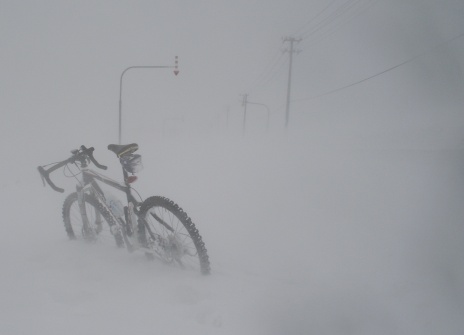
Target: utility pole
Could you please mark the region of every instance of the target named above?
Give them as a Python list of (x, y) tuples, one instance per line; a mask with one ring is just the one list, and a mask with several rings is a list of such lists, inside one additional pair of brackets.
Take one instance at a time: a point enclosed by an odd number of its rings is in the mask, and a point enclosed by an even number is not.
[(298, 52), (299, 52), (299, 50), (295, 50), (294, 47), (294, 42), (298, 43), (303, 39), (299, 38), (290, 37), (287, 37), (283, 38), (283, 43), (289, 42), (291, 44), (290, 45), (289, 49), (284, 50), (284, 52), (289, 52), (289, 68), (288, 83), (287, 92), (286, 113), (285, 126), (287, 129), (289, 121), (290, 106), (291, 84), (292, 71), (293, 53)]
[(248, 94), (244, 94), (243, 97), (242, 106), (244, 106), (244, 110), (243, 125), (243, 135), (245, 135), (246, 123), (247, 104)]

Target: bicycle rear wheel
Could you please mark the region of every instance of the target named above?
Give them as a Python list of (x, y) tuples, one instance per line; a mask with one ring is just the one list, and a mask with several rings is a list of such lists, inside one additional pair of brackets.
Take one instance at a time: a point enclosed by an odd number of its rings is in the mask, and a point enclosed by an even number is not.
[(145, 200), (141, 206), (140, 215), (146, 223), (143, 227), (139, 226), (139, 232), (142, 242), (147, 248), (152, 249), (154, 254), (160, 258), (165, 262), (175, 264), (182, 268), (194, 270), (206, 274), (210, 274), (210, 264), (209, 259), (205, 245), (199, 232), (190, 218), (179, 206), (172, 201), (164, 197), (154, 196)]
[[(85, 210), (89, 223), (87, 227), (83, 221), (78, 202), (78, 196), (76, 192), (74, 192), (65, 199), (63, 206), (63, 219), (67, 235), (72, 240), (82, 240), (112, 244), (115, 242), (118, 247), (123, 247), (124, 245), (122, 234), (119, 232), (112, 234), (111, 227), (116, 226), (116, 224), (106, 208), (100, 205), (94, 196), (87, 194), (84, 195)], [(117, 231), (114, 227), (112, 231)]]

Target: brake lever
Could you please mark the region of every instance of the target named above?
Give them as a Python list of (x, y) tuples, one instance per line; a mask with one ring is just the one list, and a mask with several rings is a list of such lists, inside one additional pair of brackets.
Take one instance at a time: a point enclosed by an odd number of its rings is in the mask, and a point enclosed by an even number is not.
[(93, 155), (94, 149), (93, 147), (87, 149), (84, 147), (88, 156), (93, 164), (99, 168), (105, 170), (107, 170), (107, 166), (101, 164), (97, 162)]

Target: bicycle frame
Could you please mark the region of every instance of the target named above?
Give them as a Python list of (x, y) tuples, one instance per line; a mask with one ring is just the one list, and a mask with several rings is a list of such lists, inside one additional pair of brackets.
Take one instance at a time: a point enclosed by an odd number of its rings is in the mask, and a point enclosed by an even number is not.
[[(78, 203), (82, 219), (86, 226), (89, 227), (89, 223), (86, 212), (84, 198), (84, 194), (88, 192), (96, 197), (97, 201), (109, 212), (116, 224), (112, 231), (113, 234), (120, 230), (129, 249), (133, 250), (133, 243), (129, 243), (127, 236), (131, 236), (135, 229), (135, 226), (138, 222), (133, 222), (132, 215), (134, 213), (137, 217), (137, 221), (141, 218), (138, 216), (137, 209), (141, 204), (132, 194), (128, 181), (124, 184), (115, 181), (90, 169), (87, 164), (83, 164), (80, 168), (82, 177), (81, 179), (81, 183), (76, 186), (76, 190), (78, 197)], [(126, 194), (127, 206), (124, 208), (125, 222), (115, 215), (112, 210), (107, 204), (105, 194), (104, 192), (97, 182), (97, 180)], [(129, 176), (127, 172), (123, 169), (124, 180), (127, 181)]]
[[(97, 180), (126, 194), (127, 202), (132, 203), (136, 206), (140, 205), (140, 202), (132, 195), (131, 188), (128, 184), (124, 184), (117, 182), (98, 173), (90, 169), (86, 166), (81, 166), (82, 178), (82, 184), (81, 188), (85, 189), (90, 185), (95, 190), (99, 193), (104, 196), (104, 193), (96, 181)], [(124, 176), (124, 180), (127, 180), (128, 176), (127, 172), (123, 169)]]

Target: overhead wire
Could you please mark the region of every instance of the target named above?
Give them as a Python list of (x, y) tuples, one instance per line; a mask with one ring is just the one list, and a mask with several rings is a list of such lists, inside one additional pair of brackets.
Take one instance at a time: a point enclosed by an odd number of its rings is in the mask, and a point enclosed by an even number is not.
[(340, 22), (335, 23), (334, 25), (320, 35), (312, 39), (310, 43), (305, 45), (309, 40), (307, 39), (302, 41), (302, 45), (307, 47), (307, 46), (316, 44), (324, 40), (330, 36), (338, 31), (352, 21), (352, 20), (365, 12), (370, 9), (380, 1), (378, 0), (369, 0), (365, 7), (359, 7), (355, 8), (352, 12), (350, 16), (346, 17), (346, 19)]
[(355, 86), (396, 69), (404, 65), (412, 62), (421, 57), (434, 51), (435, 50), (440, 48), (447, 44), (464, 37), (464, 33), (462, 33), (441, 43), (432, 47), (425, 51), (394, 66), (388, 68), (384, 70), (372, 75), (352, 83), (343, 86), (312, 97), (292, 100), (292, 102), (296, 102), (300, 101), (311, 100), (333, 94), (335, 93), (349, 88)]
[(277, 54), (273, 57), (271, 61), (264, 69), (260, 74), (252, 83), (249, 88), (248, 92), (252, 91), (258, 87), (263, 85), (263, 83), (267, 83), (269, 81), (269, 77), (273, 75), (275, 73), (275, 69), (278, 67), (281, 62), (283, 58), (283, 53), (279, 50)]
[(314, 22), (314, 21), (318, 19), (319, 15), (320, 16), (338, 0), (333, 0), (327, 5), (319, 12), (313, 17), (305, 23), (304, 23), (302, 27), (301, 27), (291, 35), (296, 36), (300, 35), (301, 31), (305, 29), (305, 26), (307, 26)]
[[(280, 64), (275, 70), (275, 71), (268, 76), (267, 80), (262, 82), (261, 86), (263, 86), (271, 82), (278, 77), (279, 74), (282, 73), (282, 69), (283, 71), (285, 64), (286, 66), (286, 62), (280, 62)], [(283, 53), (281, 58), (282, 59), (283, 57)]]
[(363, 0), (348, 0), (338, 7), (331, 13), (319, 22), (313, 27), (303, 32), (301, 36), (304, 40), (321, 30), (330, 25), (338, 19), (347, 13), (360, 2)]

